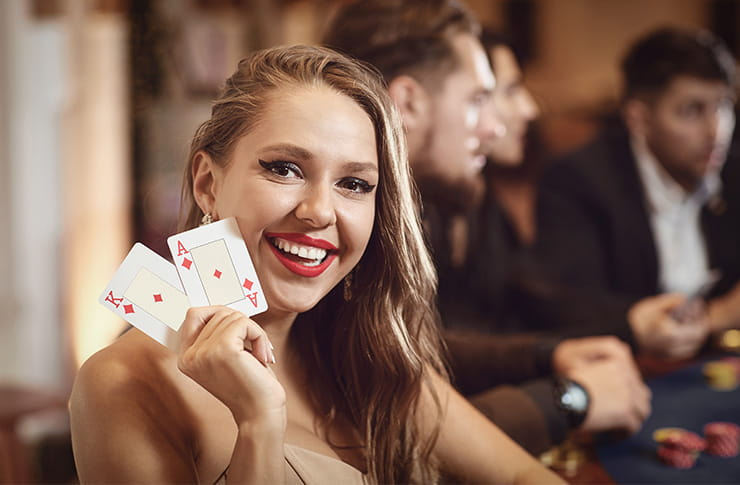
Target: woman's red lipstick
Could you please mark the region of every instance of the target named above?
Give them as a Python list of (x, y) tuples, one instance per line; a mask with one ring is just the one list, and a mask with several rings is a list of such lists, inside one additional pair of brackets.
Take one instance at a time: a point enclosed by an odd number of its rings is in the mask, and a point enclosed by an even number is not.
[[(265, 236), (268, 239), (270, 247), (277, 258), (287, 269), (296, 274), (306, 277), (316, 277), (323, 273), (331, 264), (337, 255), (338, 248), (326, 240), (313, 238), (304, 234), (298, 233), (266, 233)], [(328, 254), (320, 264), (313, 266), (307, 266), (293, 259), (274, 245), (271, 240), (277, 238), (297, 244), (326, 250)]]

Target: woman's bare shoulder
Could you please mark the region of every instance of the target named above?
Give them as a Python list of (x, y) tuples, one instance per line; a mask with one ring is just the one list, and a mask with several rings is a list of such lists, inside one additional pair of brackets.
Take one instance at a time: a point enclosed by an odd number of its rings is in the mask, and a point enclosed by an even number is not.
[(125, 481), (148, 482), (191, 481), (196, 476), (193, 455), (193, 425), (189, 418), (187, 393), (183, 391), (188, 385), (186, 378), (177, 369), (175, 354), (138, 331), (131, 331), (107, 347), (91, 356), (78, 372), (69, 403), (73, 446), (81, 480), (90, 482)]
[(176, 357), (167, 349), (134, 329), (122, 336), (108, 346), (89, 357), (81, 367), (76, 377), (72, 395), (73, 400), (82, 398), (101, 399), (110, 399), (113, 392), (117, 399), (135, 398), (156, 388), (155, 384), (161, 385), (166, 376), (171, 374), (168, 369), (176, 366)]

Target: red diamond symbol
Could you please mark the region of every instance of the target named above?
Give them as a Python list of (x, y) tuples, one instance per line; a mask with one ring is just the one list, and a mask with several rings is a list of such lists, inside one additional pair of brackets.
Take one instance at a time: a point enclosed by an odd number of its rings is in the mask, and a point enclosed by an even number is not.
[(252, 285), (253, 287), (253, 282), (245, 278), (243, 285), (248, 291), (251, 291)]
[(125, 304), (124, 307), (125, 314), (134, 313), (134, 309), (132, 304)]
[(213, 276), (217, 278), (218, 279), (220, 279), (220, 277), (222, 274), (222, 272), (217, 269), (214, 272)]
[(154, 301), (157, 302), (162, 302), (163, 300), (162, 295), (160, 294), (154, 294), (153, 297)]
[(192, 261), (187, 258), (185, 258), (182, 263), (182, 266), (189, 270), (192, 264)]

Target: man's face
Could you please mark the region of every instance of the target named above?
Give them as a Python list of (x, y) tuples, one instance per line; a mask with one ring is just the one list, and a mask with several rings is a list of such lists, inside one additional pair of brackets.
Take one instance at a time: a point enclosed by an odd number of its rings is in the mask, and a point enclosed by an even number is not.
[(537, 105), (522, 81), (522, 74), (513, 52), (508, 47), (502, 46), (493, 47), (490, 53), (496, 76), (496, 86), (492, 95), (484, 107), (484, 111), (491, 111), (497, 114), (505, 128), (505, 132), (500, 136), (493, 136), (482, 140), (482, 150), (494, 163), (507, 166), (514, 166), (522, 163), (524, 156), (525, 139), (529, 123), (539, 116), (539, 110)]
[(674, 179), (687, 190), (692, 190), (710, 168), (722, 163), (734, 126), (733, 97), (731, 91), (725, 82), (705, 80), (693, 77), (679, 76), (670, 83), (667, 89), (652, 102), (647, 103), (644, 138), (647, 146), (659, 162)]
[(481, 139), (492, 136), (489, 132), (500, 130), (500, 121), (482, 115), (481, 110), (495, 84), (494, 78), (484, 51), (477, 38), (468, 34), (458, 34), (451, 41), (459, 61), (459, 66), (443, 80), (437, 92), (428, 91), (431, 107), (431, 116), (423, 138), (425, 142), (421, 151), (412, 159), (414, 175), (424, 191), (431, 192), (434, 197), (441, 197), (456, 206), (468, 207), (480, 193), (481, 182), (479, 174), (485, 163), (485, 159), (480, 150)]

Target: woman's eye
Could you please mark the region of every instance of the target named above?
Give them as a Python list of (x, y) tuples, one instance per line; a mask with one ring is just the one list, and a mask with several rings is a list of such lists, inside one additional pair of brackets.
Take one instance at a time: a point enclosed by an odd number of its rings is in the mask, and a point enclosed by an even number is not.
[(300, 168), (295, 163), (287, 161), (279, 160), (267, 162), (263, 160), (259, 160), (259, 164), (266, 170), (280, 177), (285, 178), (301, 177), (302, 175)]
[(340, 181), (339, 185), (343, 188), (351, 192), (358, 193), (368, 193), (372, 191), (375, 187), (375, 185), (372, 185), (365, 181), (361, 179), (353, 177), (349, 177)]

